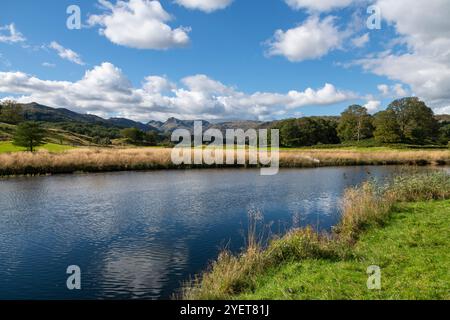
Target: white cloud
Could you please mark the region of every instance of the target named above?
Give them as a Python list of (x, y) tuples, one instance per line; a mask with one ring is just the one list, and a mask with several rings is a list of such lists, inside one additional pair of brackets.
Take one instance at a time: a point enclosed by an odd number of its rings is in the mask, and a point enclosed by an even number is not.
[(380, 111), (379, 110), (381, 106), (381, 101), (375, 100), (369, 100), (364, 106), (368, 111), (368, 112), (372, 114), (378, 111)]
[(359, 37), (354, 38), (351, 40), (353, 45), (358, 48), (361, 48), (365, 46), (370, 40), (370, 38), (369, 33), (365, 33), (365, 34)]
[(151, 119), (164, 120), (172, 116), (185, 119), (222, 119), (226, 118), (259, 119), (271, 119), (280, 115), (298, 112), (300, 107), (309, 106), (330, 105), (359, 98), (355, 93), (339, 90), (330, 83), (319, 89), (308, 88), (303, 91), (292, 90), (287, 93), (259, 92), (248, 94), (203, 75), (194, 75), (180, 80), (181, 87), (177, 86), (165, 77), (155, 76), (146, 77), (140, 88), (134, 88), (122, 71), (110, 63), (104, 63), (86, 72), (82, 79), (75, 82), (42, 80), (36, 77), (20, 72), (0, 72), (0, 93), (16, 96), (20, 102), (36, 102), (55, 107), (66, 107), (80, 112), (91, 113), (106, 117), (111, 116), (125, 117), (143, 121), (147, 121)]
[(166, 23), (172, 20), (172, 16), (164, 10), (159, 1), (141, 0), (131, 0), (128, 2), (119, 0), (115, 5), (105, 0), (98, 0), (105, 12), (104, 14), (96, 15), (91, 15), (88, 20), (88, 24), (92, 26), (97, 25), (101, 26), (99, 32), (115, 44), (138, 49), (151, 49), (164, 50), (169, 48), (186, 46), (189, 42), (189, 38), (188, 34), (191, 28), (180, 27), (173, 29)]
[(306, 9), (310, 11), (323, 12), (329, 11), (335, 9), (342, 8), (347, 6), (356, 0), (284, 0), (288, 5), (295, 10)]
[[(450, 25), (450, 19), (447, 18), (450, 11), (450, 2), (446, 0), (412, 1), (406, 0), (378, 0), (376, 4), (380, 7), (384, 19), (395, 28), (398, 34), (397, 45), (406, 44), (406, 50), (400, 46), (400, 50), (393, 49), (358, 60), (357, 63), (367, 70), (381, 76), (385, 76), (393, 80), (400, 81), (410, 87), (414, 94), (425, 100), (428, 104), (438, 110), (450, 106), (450, 39), (449, 35)], [(398, 88), (398, 94), (403, 90)]]
[(48, 47), (56, 51), (59, 56), (61, 58), (77, 64), (80, 65), (85, 65), (85, 64), (82, 60), (79, 54), (70, 49), (65, 48), (57, 42), (53, 41)]
[(393, 92), (394, 92), (396, 97), (404, 97), (410, 94), (408, 92), (406, 89), (405, 90), (402, 84), (395, 84), (392, 88)]
[(149, 76), (145, 78), (145, 81), (143, 85), (143, 89), (147, 92), (149, 93), (153, 93), (157, 94), (158, 93), (169, 92), (177, 87), (177, 86), (165, 77), (157, 76)]
[(398, 98), (405, 97), (409, 95), (410, 94), (408, 90), (404, 88), (403, 84), (398, 83), (391, 86), (385, 84), (381, 84), (377, 86), (378, 91), (380, 92), (383, 97)]
[(13, 23), (8, 25), (2, 26), (0, 26), (0, 43), (15, 43), (22, 42), (26, 41), (26, 39), (23, 35), (23, 34), (18, 31)]
[(390, 92), (390, 89), (388, 85), (384, 84), (381, 84), (377, 86), (377, 88), (383, 96), (388, 96)]
[(234, 0), (175, 0), (175, 2), (189, 9), (195, 9), (203, 11), (209, 13), (217, 10), (224, 9), (230, 5), (233, 1)]
[(435, 108), (434, 110), (435, 114), (442, 115), (446, 115), (450, 114), (450, 106), (446, 106), (448, 107)]
[(320, 58), (332, 50), (340, 47), (344, 38), (346, 37), (345, 33), (338, 30), (334, 23), (334, 17), (327, 17), (321, 20), (316, 16), (312, 16), (303, 24), (286, 31), (281, 30), (277, 30), (272, 38), (268, 43), (269, 47), (268, 51), (268, 55), (272, 56), (279, 55), (284, 56), (289, 60), (293, 62), (299, 62), (304, 60)]

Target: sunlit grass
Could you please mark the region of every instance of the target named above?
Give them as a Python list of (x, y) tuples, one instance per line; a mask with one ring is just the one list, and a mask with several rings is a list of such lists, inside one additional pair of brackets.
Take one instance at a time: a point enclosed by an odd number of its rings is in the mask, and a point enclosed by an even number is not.
[[(435, 201), (400, 205), (394, 211), (383, 228), (373, 228), (361, 236), (354, 249), (352, 258), (335, 261), (327, 259), (310, 259), (288, 262), (277, 268), (272, 268), (255, 280), (255, 290), (236, 296), (237, 299), (394, 299), (450, 299), (450, 253), (448, 249), (450, 245), (450, 201)], [(368, 275), (366, 273), (367, 267), (372, 265), (381, 266), (381, 290), (368, 290), (366, 284)]]
[[(62, 152), (73, 149), (75, 148), (70, 146), (65, 145), (61, 145), (50, 143), (44, 145), (37, 148), (37, 150), (46, 150), (50, 152)], [(21, 152), (26, 151), (26, 148), (20, 147), (14, 145), (10, 142), (0, 142), (0, 153), (4, 153)]]

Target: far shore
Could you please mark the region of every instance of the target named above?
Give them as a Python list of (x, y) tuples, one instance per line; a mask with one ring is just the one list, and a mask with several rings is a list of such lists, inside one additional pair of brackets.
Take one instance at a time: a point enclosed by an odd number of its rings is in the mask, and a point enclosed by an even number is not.
[[(149, 170), (182, 169), (217, 168), (228, 168), (257, 167), (249, 165), (174, 165), (171, 159), (172, 148), (153, 148), (79, 148), (56, 152), (51, 152), (47, 150), (42, 150), (33, 153), (27, 152), (0, 153), (0, 176), (38, 175), (57, 174), (67, 174), (81, 172), (87, 173)], [(405, 150), (386, 148), (356, 148), (314, 149), (280, 149), (280, 168), (304, 168), (338, 166), (381, 165), (438, 166), (450, 165), (450, 150), (403, 149)]]

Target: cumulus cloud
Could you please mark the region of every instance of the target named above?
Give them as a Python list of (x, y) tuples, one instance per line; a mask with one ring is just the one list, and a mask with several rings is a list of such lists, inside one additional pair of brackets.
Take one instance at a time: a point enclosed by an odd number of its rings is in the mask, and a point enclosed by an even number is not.
[(2, 26), (0, 26), (0, 43), (17, 43), (26, 41), (26, 39), (21, 32), (18, 31), (13, 23), (8, 25)]
[(381, 101), (375, 100), (369, 100), (364, 106), (368, 111), (368, 112), (372, 114), (380, 110), (381, 105)]
[(342, 8), (347, 6), (356, 0), (285, 0), (286, 3), (292, 8), (296, 10), (305, 9), (311, 11), (320, 12), (324, 12), (329, 11), (335, 9)]
[(58, 56), (64, 59), (77, 64), (80, 65), (85, 65), (85, 64), (82, 60), (79, 54), (70, 49), (65, 48), (57, 42), (53, 41), (49, 46), (49, 47), (57, 52)]
[(157, 76), (146, 77), (139, 88), (134, 87), (121, 70), (110, 63), (104, 63), (86, 72), (83, 78), (76, 82), (43, 80), (21, 72), (0, 72), (0, 93), (8, 94), (16, 97), (19, 102), (36, 102), (55, 107), (65, 107), (80, 112), (96, 114), (105, 117), (125, 117), (146, 122), (151, 119), (164, 120), (172, 116), (185, 119), (223, 119), (227, 118), (258, 119), (271, 119), (284, 114), (298, 112), (298, 108), (307, 106), (330, 105), (358, 98), (356, 94), (338, 89), (331, 84), (325, 84), (322, 88), (316, 89), (308, 88), (303, 91), (292, 90), (287, 93), (259, 92), (248, 94), (203, 75), (194, 75), (181, 79), (179, 87), (165, 77)]
[(189, 38), (188, 34), (191, 28), (179, 27), (174, 29), (167, 24), (174, 18), (169, 13), (165, 11), (159, 1), (141, 0), (117, 1), (115, 5), (105, 0), (99, 0), (100, 5), (105, 12), (99, 15), (91, 15), (88, 20), (88, 25), (93, 26), (97, 25), (101, 26), (99, 32), (115, 44), (138, 49), (150, 49), (163, 50), (175, 47), (181, 47), (186, 46), (189, 42)]
[(310, 59), (317, 59), (327, 54), (328, 52), (341, 46), (342, 42), (346, 36), (345, 32), (341, 32), (334, 23), (335, 18), (330, 16), (320, 20), (319, 16), (311, 16), (304, 23), (296, 27), (286, 31), (280, 30), (276, 31), (272, 39), (268, 41), (269, 48), (267, 53), (270, 56), (282, 55), (292, 62), (298, 62)]
[[(400, 48), (395, 48), (355, 61), (365, 69), (381, 76), (385, 76), (393, 80), (399, 81), (409, 86), (415, 95), (423, 99), (437, 110), (442, 110), (450, 105), (450, 39), (449, 35), (450, 25), (450, 19), (447, 18), (450, 11), (450, 2), (446, 0), (413, 1), (403, 0), (378, 0), (376, 4), (380, 7), (384, 18), (397, 32), (399, 36), (396, 42)], [(399, 94), (402, 88), (398, 88)]]
[(390, 86), (385, 84), (381, 84), (377, 86), (378, 91), (380, 92), (383, 97), (388, 97), (395, 98), (404, 97), (409, 95), (409, 90), (405, 89), (403, 85), (399, 83)]
[(176, 3), (189, 9), (194, 9), (203, 11), (209, 13), (218, 10), (224, 9), (230, 5), (233, 1), (234, 0), (175, 0)]

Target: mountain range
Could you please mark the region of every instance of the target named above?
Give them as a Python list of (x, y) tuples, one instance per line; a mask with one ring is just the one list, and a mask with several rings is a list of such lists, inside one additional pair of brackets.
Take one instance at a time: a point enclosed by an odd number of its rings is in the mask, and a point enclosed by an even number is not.
[[(171, 133), (177, 129), (186, 129), (192, 132), (194, 128), (194, 120), (182, 120), (174, 118), (169, 118), (166, 122), (156, 121), (151, 121), (147, 123), (143, 123), (123, 118), (113, 118), (105, 119), (94, 115), (78, 113), (64, 108), (54, 108), (36, 103), (30, 103), (21, 105), (26, 119), (32, 121), (41, 121), (58, 123), (59, 122), (73, 122), (99, 125), (107, 127), (126, 128), (136, 128), (146, 132), (153, 131), (165, 134)], [(214, 128), (223, 131), (227, 129), (236, 129), (238, 128), (246, 130), (250, 128), (260, 128), (269, 126), (272, 122), (248, 121), (242, 120), (213, 123), (201, 119), (204, 130)]]

